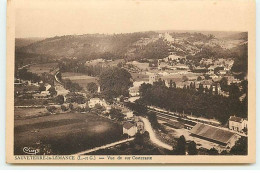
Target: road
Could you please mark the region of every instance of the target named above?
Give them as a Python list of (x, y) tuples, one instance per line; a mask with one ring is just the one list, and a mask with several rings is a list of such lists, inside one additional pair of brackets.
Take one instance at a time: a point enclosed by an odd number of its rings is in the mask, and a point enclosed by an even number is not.
[(173, 147), (159, 140), (156, 136), (155, 132), (154, 132), (152, 127), (148, 119), (141, 117), (140, 117), (144, 123), (144, 127), (146, 131), (148, 131), (150, 136), (150, 140), (155, 144), (161, 147), (166, 149), (171, 150), (173, 149)]
[(134, 140), (134, 138), (130, 138), (123, 140), (108, 144), (98, 147), (97, 147), (87, 150), (74, 154), (76, 155), (82, 155), (97, 151), (101, 149), (104, 149), (114, 146), (127, 142)]
[(63, 86), (59, 79), (57, 78), (57, 74), (60, 73), (58, 69), (54, 70), (55, 75), (54, 73), (55, 80), (54, 83), (56, 91), (57, 91), (57, 95), (63, 95), (65, 97), (69, 92), (69, 90), (66, 90)]

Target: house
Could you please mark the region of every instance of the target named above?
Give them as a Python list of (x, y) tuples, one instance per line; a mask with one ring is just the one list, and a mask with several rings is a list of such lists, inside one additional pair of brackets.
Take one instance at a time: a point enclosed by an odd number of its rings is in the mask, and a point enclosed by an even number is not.
[(134, 81), (133, 84), (133, 86), (129, 88), (129, 95), (133, 97), (138, 96), (139, 96), (140, 92), (139, 94), (139, 88), (142, 84), (147, 83), (149, 82), (146, 81)]
[(174, 60), (178, 62), (180, 61), (178, 60), (185, 59), (185, 57), (179, 56), (172, 54), (171, 53), (168, 57), (164, 58), (165, 63), (166, 62), (170, 61), (174, 61)]
[(210, 74), (213, 74), (214, 73), (214, 69), (218, 66), (213, 65), (209, 67), (208, 66), (208, 70)]
[(225, 70), (219, 70), (218, 73), (219, 75), (223, 75), (227, 74), (227, 71)]
[(107, 105), (104, 99), (102, 100), (99, 98), (92, 98), (88, 101), (88, 105), (90, 109), (91, 108), (95, 107), (96, 104), (100, 104), (101, 106), (105, 106), (106, 108)]
[(216, 143), (217, 144), (224, 146), (228, 148), (232, 148), (235, 144), (235, 142), (239, 139), (239, 135), (233, 132), (212, 126), (204, 124), (198, 123), (190, 130), (191, 135), (195, 137), (197, 137), (201, 139)]
[(230, 116), (229, 121), (229, 129), (240, 132), (243, 132), (244, 129), (247, 129), (247, 120), (239, 117), (234, 116)]
[(133, 97), (138, 96), (139, 96), (139, 87), (132, 87), (130, 88), (129, 89), (129, 95)]
[(133, 111), (132, 111), (128, 109), (125, 109), (121, 112), (125, 115), (127, 116), (124, 118), (128, 119), (132, 118), (134, 116)]
[(105, 107), (107, 113), (108, 112), (111, 110), (111, 106), (109, 104), (108, 105), (104, 99), (102, 100), (99, 98), (91, 98), (88, 102), (89, 109), (90, 108), (94, 108), (96, 104), (98, 104), (104, 107)]
[(150, 74), (149, 77), (149, 83), (152, 84), (155, 82), (159, 79), (159, 75), (157, 74)]
[(48, 91), (51, 87), (51, 85), (47, 83), (43, 86), (45, 87), (45, 91)]
[(135, 123), (131, 122), (127, 122), (123, 124), (123, 134), (127, 134), (129, 136), (135, 136), (135, 135), (137, 132), (137, 127)]
[(50, 95), (49, 91), (43, 91), (40, 93), (33, 94), (33, 97), (37, 99), (41, 99), (48, 98)]

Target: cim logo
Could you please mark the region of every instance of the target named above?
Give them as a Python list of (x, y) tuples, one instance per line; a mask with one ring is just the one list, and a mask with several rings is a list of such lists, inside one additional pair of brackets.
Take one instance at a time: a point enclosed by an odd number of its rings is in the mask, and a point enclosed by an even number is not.
[(39, 149), (35, 149), (28, 147), (24, 147), (23, 150), (23, 152), (27, 154), (36, 155), (38, 152), (39, 154)]

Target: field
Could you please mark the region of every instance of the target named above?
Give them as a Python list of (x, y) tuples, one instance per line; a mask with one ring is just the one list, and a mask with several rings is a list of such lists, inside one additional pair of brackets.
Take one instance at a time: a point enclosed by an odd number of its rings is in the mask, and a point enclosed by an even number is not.
[(62, 78), (65, 79), (69, 79), (73, 82), (78, 83), (81, 87), (86, 88), (87, 84), (91, 82), (98, 83), (98, 78), (94, 77), (79, 73), (75, 73), (67, 72), (66, 73), (62, 73)]
[(25, 147), (29, 147), (37, 149), (41, 149), (40, 150), (39, 154), (61, 154), (65, 155), (70, 154), (74, 154), (81, 151), (99, 146), (117, 141), (122, 139), (122, 126), (115, 123), (108, 119), (103, 118), (99, 116), (88, 113), (89, 114), (73, 113), (67, 113), (65, 114), (59, 114), (41, 117), (27, 119), (21, 120), (15, 120), (14, 131), (14, 152), (16, 155), (21, 154), (25, 154), (22, 149)]
[(132, 79), (135, 81), (149, 81), (149, 76), (145, 74), (137, 73), (135, 73), (131, 72)]
[(14, 105), (17, 106), (36, 106), (34, 105), (39, 106), (43, 106), (45, 102), (47, 102), (50, 100), (48, 99), (49, 100), (45, 99), (27, 99), (15, 98), (14, 101)]
[(46, 72), (48, 73), (51, 70), (56, 67), (57, 67), (58, 63), (46, 63), (44, 64), (38, 64), (30, 65), (28, 71), (32, 72), (33, 73), (40, 74)]
[(49, 113), (47, 109), (45, 108), (15, 108), (14, 111), (15, 119), (22, 119), (30, 117), (41, 116), (48, 115)]

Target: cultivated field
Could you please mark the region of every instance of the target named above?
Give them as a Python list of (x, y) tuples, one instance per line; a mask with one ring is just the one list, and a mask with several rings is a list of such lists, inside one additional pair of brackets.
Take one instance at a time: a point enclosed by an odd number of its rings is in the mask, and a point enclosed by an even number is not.
[(22, 149), (25, 147), (31, 147), (36, 149), (40, 149), (40, 154), (73, 154), (81, 151), (99, 146), (117, 141), (122, 139), (122, 126), (115, 123), (108, 119), (95, 115), (89, 113), (85, 114), (77, 113), (68, 113), (64, 114), (59, 114), (42, 117), (33, 118), (22, 120), (15, 120), (14, 137), (14, 150), (15, 154), (25, 154)]
[(46, 72), (48, 73), (49, 72), (56, 67), (57, 67), (58, 63), (47, 63), (43, 64), (38, 64), (30, 65), (28, 69), (28, 71), (32, 72), (33, 73), (40, 74)]
[(67, 72), (66, 73), (62, 73), (62, 78), (65, 79), (69, 79), (73, 82), (78, 83), (81, 87), (86, 88), (87, 84), (91, 82), (98, 83), (97, 79), (98, 81), (98, 78), (96, 77), (94, 77), (79, 73), (75, 73)]

